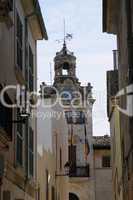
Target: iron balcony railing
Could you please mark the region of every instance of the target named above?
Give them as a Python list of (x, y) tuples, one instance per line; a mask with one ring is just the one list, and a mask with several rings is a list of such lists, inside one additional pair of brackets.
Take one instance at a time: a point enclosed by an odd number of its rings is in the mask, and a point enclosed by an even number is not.
[(90, 175), (89, 165), (87, 166), (81, 166), (83, 167), (79, 166), (81, 167), (77, 167), (70, 169), (69, 177), (70, 176), (71, 177), (89, 177)]

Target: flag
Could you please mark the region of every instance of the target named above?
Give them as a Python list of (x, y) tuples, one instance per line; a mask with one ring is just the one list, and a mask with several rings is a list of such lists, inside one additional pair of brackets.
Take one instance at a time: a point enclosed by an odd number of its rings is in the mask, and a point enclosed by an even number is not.
[(73, 35), (68, 33), (67, 33), (66, 35), (66, 39), (70, 41), (71, 39), (72, 41)]

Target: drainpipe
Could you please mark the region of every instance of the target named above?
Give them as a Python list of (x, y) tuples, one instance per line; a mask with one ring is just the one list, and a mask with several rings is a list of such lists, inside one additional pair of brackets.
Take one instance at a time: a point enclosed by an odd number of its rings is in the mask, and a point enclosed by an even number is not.
[(118, 70), (118, 50), (113, 50), (113, 56), (114, 66), (114, 70)]

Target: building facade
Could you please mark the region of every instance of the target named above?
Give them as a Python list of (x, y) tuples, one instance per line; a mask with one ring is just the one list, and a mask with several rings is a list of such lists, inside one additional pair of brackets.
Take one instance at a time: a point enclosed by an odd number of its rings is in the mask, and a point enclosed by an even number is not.
[[(21, 86), (25, 86), (27, 92), (37, 91), (37, 40), (43, 39), (47, 39), (47, 35), (39, 4), (39, 1), (11, 0), (0, 1), (0, 87), (1, 95), (4, 88), (10, 86), (14, 88), (7, 89), (4, 95), (4, 99), (6, 103), (12, 105), (16, 103), (16, 94), (17, 88), (22, 89)], [(36, 199), (37, 192), (37, 146), (36, 142), (37, 136), (36, 117), (29, 116), (27, 112), (27, 102), (25, 98), (24, 104), (25, 103), (24, 107), (21, 105), (11, 108), (4, 106), (2, 100), (0, 103), (0, 199), (5, 200), (19, 199), (28, 200)], [(26, 115), (25, 121), (22, 116)], [(24, 110), (20, 110), (22, 106)], [(19, 87), (15, 87), (19, 85)]]
[(56, 162), (54, 154), (47, 150), (43, 149), (41, 153), (40, 151), (38, 154), (38, 168), (37, 173), (38, 191), (37, 200), (56, 200), (56, 179), (55, 175), (56, 169)]
[[(52, 87), (54, 86), (49, 86), (44, 83), (42, 83), (40, 89), (40, 94), (39, 101), (40, 101), (39, 105), (40, 105), (37, 110), (38, 114), (37, 122), (38, 132), (38, 180), (40, 191), (39, 200), (43, 200), (44, 199), (48, 200), (59, 199), (68, 199), (68, 176), (65, 171), (65, 165), (68, 161), (68, 153), (67, 149), (68, 145), (68, 129), (67, 125), (66, 120), (63, 116), (63, 111), (58, 102), (54, 105), (55, 97), (55, 92)], [(46, 182), (46, 178), (45, 171), (49, 172), (49, 177), (52, 177), (49, 182)], [(43, 188), (48, 188), (47, 191), (47, 195)], [(54, 188), (54, 193), (53, 191), (51, 188)]]
[(76, 58), (73, 53), (68, 50), (64, 41), (63, 47), (61, 51), (56, 53), (56, 56), (54, 60), (55, 64), (55, 73), (54, 86), (57, 90), (62, 100), (60, 103), (64, 114), (66, 119), (68, 130), (68, 144), (67, 149), (68, 153), (69, 173), (69, 189), (68, 187), (69, 199), (71, 200), (75, 198), (85, 200), (90, 199), (94, 199), (94, 182), (91, 178), (93, 175), (93, 153), (91, 141), (92, 141), (92, 111), (94, 100), (92, 97), (92, 87), (90, 83), (85, 87), (81, 86), (81, 84), (78, 79), (76, 75)]
[(93, 137), (93, 141), (94, 163), (94, 171), (95, 189), (95, 200), (104, 200), (109, 199), (107, 200), (112, 200), (113, 196), (112, 193), (113, 189), (112, 178), (112, 174), (111, 155), (111, 138), (107, 135), (103, 136), (97, 136)]
[[(110, 107), (109, 116), (111, 128), (111, 132), (113, 145), (113, 153), (112, 151), (114, 161), (113, 164), (113, 172), (114, 194), (114, 199), (120, 199), (129, 200), (133, 198), (133, 124), (133, 100), (132, 95), (133, 71), (132, 46), (133, 42), (133, 4), (132, 0), (122, 0), (116, 1), (112, 0), (106, 1), (108, 0), (103, 0), (103, 31), (109, 33), (117, 35), (118, 60), (118, 74), (116, 82), (115, 79), (115, 75), (110, 78), (109, 71), (108, 82), (109, 88), (108, 94), (109, 98), (108, 105)], [(113, 81), (118, 83), (118, 91), (113, 92), (113, 94), (109, 92), (113, 90), (114, 86)], [(115, 97), (117, 93), (117, 98)]]

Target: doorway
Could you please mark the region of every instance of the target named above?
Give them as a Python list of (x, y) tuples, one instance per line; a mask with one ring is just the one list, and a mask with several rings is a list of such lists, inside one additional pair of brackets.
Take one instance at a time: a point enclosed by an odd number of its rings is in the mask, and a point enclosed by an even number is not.
[(77, 197), (78, 196), (73, 193), (69, 193), (69, 200), (79, 200), (79, 198)]

